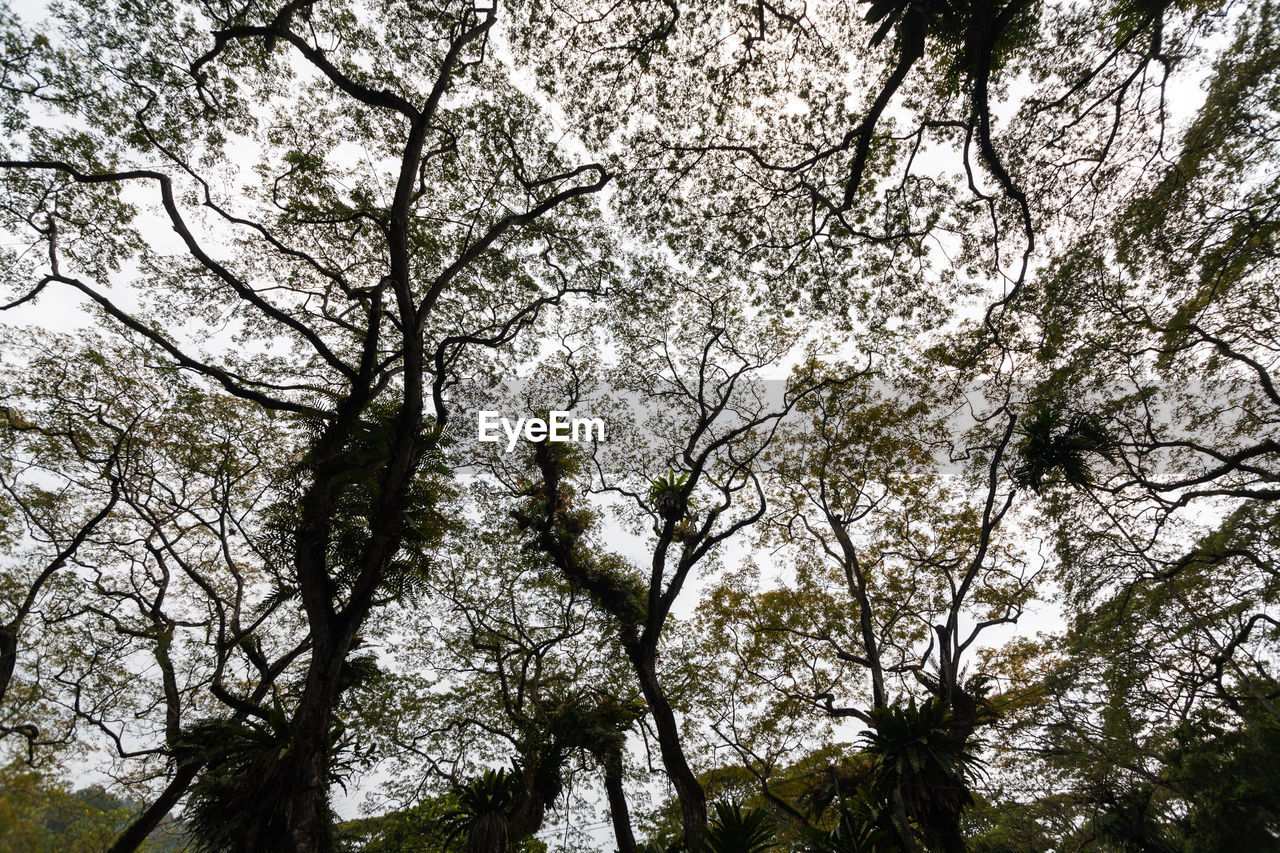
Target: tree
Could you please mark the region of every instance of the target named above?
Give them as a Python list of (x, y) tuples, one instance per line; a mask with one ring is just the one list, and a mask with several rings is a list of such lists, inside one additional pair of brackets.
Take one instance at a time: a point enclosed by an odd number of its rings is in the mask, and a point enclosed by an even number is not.
[[(279, 753), (270, 783), (246, 800), (254, 833), (237, 841), (246, 849), (330, 850), (327, 801), (337, 714), (348, 651), (386, 590), (402, 587), (439, 536), (440, 473), (435, 464), (449, 417), (446, 390), (473, 349), (506, 345), (546, 308), (579, 291), (604, 268), (593, 253), (588, 198), (610, 180), (604, 166), (575, 163), (545, 144), (538, 110), (493, 64), (478, 61), (497, 16), (462, 4), (441, 4), (411, 27), (392, 5), (367, 18), (312, 2), (218, 10), (201, 6), (97, 3), (60, 11), (53, 38), (6, 20), (5, 117), (11, 132), (4, 157), (6, 229), (23, 234), (34, 252), (7, 272), (15, 310), (57, 285), (78, 292), (98, 311), (104, 328), (152, 354), (159, 384), (180, 369), (203, 393), (237, 400), (289, 424), (276, 458), (282, 487), (274, 511), (285, 576), (305, 619), (308, 651), (284, 710), (290, 748)], [(263, 725), (276, 713), (250, 692), (232, 704)], [(156, 215), (179, 239), (174, 253), (143, 220)], [(240, 652), (253, 664), (252, 635), (246, 631)], [(248, 166), (240, 180), (225, 181), (237, 161)]]
[[(34, 853), (101, 850), (127, 822), (135, 804), (114, 797), (99, 788), (93, 787), (71, 791), (53, 775), (10, 763), (3, 768), (4, 785), (0, 808), (3, 819), (0, 831), (0, 849), (30, 851)], [(151, 853), (182, 850), (186, 829), (179, 823), (169, 822), (161, 828), (143, 849)]]
[[(1274, 108), (1265, 105), (1274, 87), (1274, 9), (1262, 3), (1236, 20), (1231, 50), (1208, 69), (1205, 103), (1167, 143), (1167, 154), (1133, 177), (1134, 191), (1108, 200), (1046, 271), (1021, 308), (1028, 334), (1014, 347), (1036, 360), (1031, 395), (1054, 430), (1047, 447), (1086, 453), (1054, 463), (1056, 484), (1043, 489), (1042, 508), (1056, 536), (1058, 570), (1074, 624), (1056, 651), (1066, 658), (1044, 675), (1043, 688), (1057, 698), (1035, 743), (1055, 772), (1069, 778), (1081, 812), (1097, 814), (1102, 832), (1148, 836), (1155, 845), (1195, 844), (1176, 814), (1189, 803), (1171, 782), (1166, 758), (1197, 739), (1203, 715), (1229, 720), (1240, 731), (1256, 730), (1256, 718), (1274, 716), (1274, 545), (1270, 531), (1274, 480), (1274, 400), (1269, 391), (1274, 353), (1274, 311), (1267, 293), (1274, 263), (1270, 232), (1274, 179), (1256, 166), (1275, 157), (1265, 129), (1275, 125)], [(1035, 471), (1030, 439), (1021, 450)]]
[[(773, 452), (769, 481), (772, 488), (769, 540), (785, 548), (784, 574), (767, 584), (753, 570), (724, 580), (705, 611), (708, 654), (724, 655), (734, 678), (726, 704), (750, 695), (770, 709), (754, 726), (740, 725), (735, 743), (747, 755), (760, 756), (765, 732), (780, 730), (778, 719), (827, 717), (858, 720), (869, 727), (872, 743), (896, 744), (914, 740), (904, 713), (920, 724), (918, 737), (936, 746), (948, 771), (904, 779), (884, 777), (878, 790), (896, 812), (896, 834), (903, 849), (915, 849), (911, 821), (952, 849), (961, 846), (959, 820), (966, 805), (977, 732), (995, 719), (982, 672), (966, 679), (966, 657), (984, 631), (1017, 621), (1034, 590), (1037, 571), (1001, 527), (1017, 493), (1005, 470), (1015, 422), (1005, 406), (993, 407), (994, 428), (976, 427), (967, 449), (950, 448), (951, 459), (977, 459), (969, 471), (940, 472), (934, 449), (948, 447), (947, 409), (933, 410), (927, 398), (913, 398), (909, 381), (879, 390), (865, 374), (815, 395), (802, 404), (804, 415)], [(923, 689), (933, 726), (915, 712), (915, 696)], [(900, 759), (882, 750), (886, 767)]]
[[(337, 850), (331, 790), (368, 768), (393, 766), (394, 817), (352, 843), (393, 845), (397, 832), (487, 851), (528, 844), (579, 774), (608, 805), (619, 850), (634, 850), (633, 814), (664, 844), (792, 849), (1159, 849), (1257, 842), (1271, 832), (1265, 756), (1277, 713), (1275, 341), (1276, 50), (1273, 6), (1118, 0), (1090, 7), (1019, 0), (547, 3), (251, 2), (247, 5), (91, 0), (37, 24), (5, 11), (0, 26), (5, 311), (18, 318), (60, 296), (90, 308), (85, 327), (64, 335), (19, 329), (7, 337), (0, 396), (0, 738), (33, 763), (87, 750), (122, 784), (152, 797), (112, 848), (130, 851), (180, 800), (207, 849)], [(606, 412), (611, 437), (578, 448), (536, 439), (516, 453), (474, 439), (473, 404), (502, 399), (511, 378), (518, 413)], [(667, 808), (646, 815), (644, 759), (674, 790)], [(1026, 638), (1028, 612), (1062, 618), (1054, 636)], [(1267, 817), (1252, 838), (1231, 825), (1249, 808)], [(1242, 778), (1231, 791), (1205, 781), (1211, 772)], [(1205, 83), (1201, 108), (1180, 89)]]
[[(543, 828), (545, 819), (565, 793), (569, 778), (599, 777), (620, 851), (636, 848), (624, 784), (627, 739), (645, 710), (636, 690), (627, 685), (622, 662), (613, 656), (608, 627), (590, 610), (585, 594), (566, 587), (545, 560), (524, 552), (521, 533), (500, 503), (472, 508), (487, 519), (483, 527), (461, 541), (453, 558), (436, 568), (425, 592), (436, 605), (413, 626), (420, 639), (404, 644), (398, 657), (405, 676), (380, 679), (362, 687), (369, 731), (379, 732), (387, 691), (415, 704), (413, 710), (398, 708), (385, 725), (391, 740), (384, 753), (408, 780), (414, 796), (423, 786), (442, 786), (460, 802), (455, 830), (464, 839), (484, 814), (505, 828), (489, 836), (523, 844)], [(429, 762), (423, 778), (422, 758)]]
[[(663, 763), (680, 803), (684, 845), (697, 846), (707, 823), (706, 797), (690, 764), (668, 687), (658, 664), (659, 650), (676, 601), (696, 566), (763, 516), (766, 505), (757, 467), (784, 417), (826, 381), (798, 382), (775, 401), (762, 390), (758, 374), (792, 348), (794, 332), (782, 323), (753, 326), (735, 302), (743, 284), (733, 281), (694, 286), (677, 274), (653, 282), (670, 288), (656, 293), (648, 310), (613, 330), (623, 351), (617, 384), (640, 395), (642, 429), (659, 439), (654, 449), (645, 435), (632, 435), (620, 457), (608, 458), (609, 448), (597, 449), (590, 489), (624, 498), (630, 516), (650, 525), (654, 537), (643, 549), (646, 565), (639, 574), (620, 556), (592, 546), (590, 511), (573, 508), (573, 476), (579, 471), (579, 461), (545, 441), (534, 445), (535, 481), (518, 490), (525, 504), (515, 510), (517, 521), (531, 533), (531, 544), (555, 564), (569, 583), (584, 591), (610, 617), (654, 725)], [(575, 403), (581, 390), (574, 385), (564, 393)]]
[[(261, 542), (248, 519), (274, 486), (265, 459), (282, 435), (275, 424), (234, 399), (210, 399), (178, 375), (157, 387), (149, 371), (164, 371), (145, 350), (89, 337), (83, 349), (68, 338), (24, 335), (26, 359), (4, 387), (12, 411), (30, 414), (11, 435), (10, 452), (23, 466), (5, 481), (6, 494), (28, 529), (27, 557), (36, 566), (32, 572), (14, 571), (16, 626), (25, 626), (30, 674), (20, 689), (38, 705), (9, 701), (5, 711), (20, 719), (43, 704), (49, 710), (41, 724), (19, 724), (45, 747), (82, 739), (81, 726), (102, 737), (119, 757), (135, 765), (123, 775), (135, 779), (163, 776), (167, 761), (174, 776), (156, 802), (120, 840), (135, 847), (174, 804), (199, 770), (199, 760), (174, 761), (185, 728), (202, 716), (228, 713), (240, 721), (247, 714), (235, 696), (246, 665), (261, 678), (248, 697), (260, 703), (276, 677), (305, 651), (308, 643), (275, 632), (297, 624), (283, 615), (279, 598), (257, 610), (258, 589), (282, 584), (277, 566), (239, 562)], [(40, 617), (35, 625), (22, 621), (33, 612)], [(254, 645), (246, 650), (244, 639), (254, 631)], [(205, 613), (206, 622), (192, 620), (191, 613)]]

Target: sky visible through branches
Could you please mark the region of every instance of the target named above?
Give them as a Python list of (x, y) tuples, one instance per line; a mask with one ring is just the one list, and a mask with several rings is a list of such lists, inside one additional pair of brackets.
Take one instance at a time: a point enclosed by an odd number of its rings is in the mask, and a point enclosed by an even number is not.
[(426, 0), (21, 0), (0, 15), (0, 851), (605, 851), (659, 853), (1272, 850), (1280, 837), (1280, 611), (1280, 334), (1280, 44), (1272, 2), (1003, 0)]

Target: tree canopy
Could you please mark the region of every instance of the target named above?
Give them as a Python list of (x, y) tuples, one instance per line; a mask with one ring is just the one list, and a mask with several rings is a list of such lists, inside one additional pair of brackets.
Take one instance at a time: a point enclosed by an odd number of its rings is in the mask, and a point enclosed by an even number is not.
[(1280, 360), (1280, 13), (1269, 0), (818, 0), (428, 0), (78, 0), (0, 7), (0, 753), (5, 781), (0, 849), (302, 851), (781, 851), (1270, 850), (1279, 840), (1280, 397), (1272, 371)]

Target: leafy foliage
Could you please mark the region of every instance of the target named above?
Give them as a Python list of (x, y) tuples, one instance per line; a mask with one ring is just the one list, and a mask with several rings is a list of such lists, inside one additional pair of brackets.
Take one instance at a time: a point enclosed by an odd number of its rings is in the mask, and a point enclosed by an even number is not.
[[(14, 762), (0, 768), (0, 850), (16, 853), (95, 853), (111, 842), (140, 805), (115, 796), (97, 787), (72, 790), (46, 773)], [(171, 820), (166, 822), (140, 847), (141, 853), (174, 853), (185, 848), (187, 840), (182, 821)]]
[(448, 840), (460, 834), (464, 835), (466, 853), (503, 853), (513, 840), (510, 836), (509, 825), (513, 813), (521, 800), (522, 794), (518, 773), (502, 769), (488, 769), (477, 778), (453, 791), (457, 805), (443, 817), (445, 823), (451, 827)]
[(704, 837), (698, 841), (697, 849), (706, 853), (763, 853), (776, 847), (768, 813), (758, 808), (745, 809), (737, 803), (716, 802), (714, 806), (714, 818)]
[(684, 473), (677, 475), (674, 471), (670, 471), (653, 480), (649, 486), (648, 498), (661, 518), (670, 521), (680, 521), (687, 513), (687, 501), (682, 493), (688, 481), (688, 475)]
[(857, 789), (849, 796), (840, 798), (837, 811), (838, 818), (835, 826), (826, 830), (811, 828), (807, 830), (805, 853), (896, 853), (900, 848), (893, 842), (896, 836), (889, 814), (890, 808), (887, 800), (877, 800), (871, 789), (864, 786)]
[(889, 798), (900, 796), (908, 814), (929, 831), (946, 831), (949, 823), (964, 808), (974, 804), (970, 783), (983, 762), (972, 752), (971, 729), (939, 698), (933, 697), (917, 705), (913, 697), (907, 704), (882, 707), (871, 711), (872, 728), (863, 735), (866, 750), (880, 759), (876, 774), (877, 787)]
[[(277, 701), (266, 720), (233, 721), (215, 720), (199, 723), (187, 731), (174, 751), (179, 761), (201, 761), (205, 766), (192, 787), (185, 815), (197, 848), (208, 853), (239, 853), (263, 839), (282, 848), (289, 843), (287, 818), (290, 808), (292, 788), (301, 782), (289, 776), (288, 756), (295, 747), (294, 730), (283, 707)], [(327, 832), (332, 830), (333, 818), (325, 790), (323, 824)], [(334, 776), (324, 780), (327, 789)]]
[(1085, 413), (1065, 414), (1058, 408), (1043, 404), (1034, 408), (1029, 421), (1022, 428), (1023, 439), (1019, 447), (1021, 462), (1014, 472), (1015, 481), (1039, 493), (1052, 483), (1052, 476), (1057, 474), (1073, 486), (1086, 487), (1093, 482), (1091, 455), (1106, 459), (1111, 459), (1111, 439), (1098, 417)]
[[(1274, 2), (981, 0), (518, 2), (199, 3), (86, 0), (0, 13), (0, 287), (7, 317), (0, 414), (0, 746), (17, 754), (103, 766), (136, 790), (167, 784), (160, 806), (186, 799), (196, 843), (209, 851), (330, 853), (333, 785), (357, 778), (408, 804), (350, 843), (524, 850), (558, 802), (569, 825), (606, 799), (619, 849), (630, 849), (632, 814), (692, 850), (1260, 849), (1275, 841), (1280, 559), (1280, 300), (1280, 22)], [(507, 376), (523, 380), (530, 412), (588, 402), (617, 419), (590, 449), (545, 441), (507, 459), (474, 446), (469, 412)], [(30, 849), (78, 830), (46, 821), (68, 798), (13, 771), (15, 787), (48, 800), (12, 814)], [(99, 847), (139, 810), (98, 801), (77, 813)], [(58, 336), (28, 328), (62, 316), (68, 296), (93, 308), (83, 327)], [(652, 809), (646, 781), (657, 770), (675, 798)], [(1037, 607), (1069, 627), (1031, 640)], [(420, 793), (474, 774), (473, 782), (423, 804)], [(856, 751), (837, 740), (854, 721), (870, 727)], [(352, 761), (397, 773), (348, 775)]]

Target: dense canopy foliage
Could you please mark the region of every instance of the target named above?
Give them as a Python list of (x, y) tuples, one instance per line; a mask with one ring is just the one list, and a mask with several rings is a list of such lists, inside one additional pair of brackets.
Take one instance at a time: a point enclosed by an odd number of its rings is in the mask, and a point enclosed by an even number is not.
[[(1272, 850), (1280, 843), (1280, 390), (1280, 11), (1268, 0), (619, 0), (55, 0), (0, 7), (0, 346), (0, 848), (239, 851), (681, 851), (685, 853)], [(484, 440), (484, 417), (508, 419), (498, 441)]]

